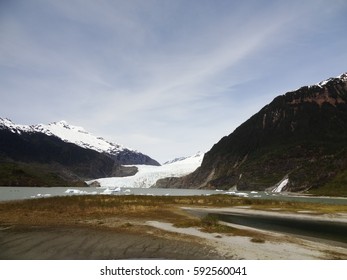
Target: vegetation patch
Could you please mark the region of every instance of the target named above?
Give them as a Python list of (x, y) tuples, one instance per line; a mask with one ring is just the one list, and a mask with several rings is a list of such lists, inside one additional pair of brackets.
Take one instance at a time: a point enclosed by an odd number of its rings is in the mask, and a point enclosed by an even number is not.
[(205, 232), (230, 235), (245, 236), (253, 238), (252, 242), (259, 243), (266, 239), (264, 235), (258, 232), (237, 228), (219, 223), (217, 215), (208, 215), (200, 219), (185, 212), (181, 207), (221, 207), (248, 206), (253, 209), (267, 210), (276, 209), (289, 212), (306, 211), (318, 211), (322, 213), (347, 213), (347, 206), (341, 205), (320, 205), (308, 203), (289, 202), (270, 200), (254, 200), (226, 195), (186, 197), (164, 196), (116, 196), (100, 195), (84, 196), (53, 197), (0, 203), (0, 225), (35, 226), (80, 225), (98, 227), (108, 227), (116, 230), (134, 232), (142, 232), (148, 228), (144, 228), (146, 221), (154, 220), (171, 223), (177, 227), (196, 227)]
[(254, 243), (265, 243), (265, 240), (263, 238), (259, 238), (253, 237), (255, 238), (251, 238), (250, 241)]
[(82, 181), (77, 179), (73, 180), (66, 175), (66, 171), (63, 170), (62, 167), (56, 164), (25, 163), (23, 162), (0, 162), (0, 186), (30, 186), (34, 187), (55, 186), (66, 186), (66, 185), (78, 187), (82, 187), (87, 185)]

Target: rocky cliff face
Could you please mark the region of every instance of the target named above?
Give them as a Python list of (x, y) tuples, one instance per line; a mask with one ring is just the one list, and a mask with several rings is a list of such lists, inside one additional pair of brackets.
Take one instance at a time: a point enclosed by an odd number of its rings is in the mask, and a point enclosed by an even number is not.
[(347, 73), (336, 78), (332, 78), (313, 86), (305, 86), (297, 90), (277, 97), (228, 136), (221, 139), (205, 156), (201, 166), (197, 171), (181, 179), (174, 179), (170, 187), (211, 188), (219, 188), (228, 189), (235, 186), (240, 190), (262, 190), (274, 188), (285, 178), (287, 183), (282, 189), (289, 191), (320, 190), (338, 189), (343, 192), (347, 192)]
[(123, 149), (121, 152), (113, 153), (108, 153), (109, 156), (117, 163), (125, 165), (139, 165), (139, 164), (143, 165), (147, 165), (160, 166), (160, 165), (157, 161), (146, 155), (138, 152), (127, 149)]

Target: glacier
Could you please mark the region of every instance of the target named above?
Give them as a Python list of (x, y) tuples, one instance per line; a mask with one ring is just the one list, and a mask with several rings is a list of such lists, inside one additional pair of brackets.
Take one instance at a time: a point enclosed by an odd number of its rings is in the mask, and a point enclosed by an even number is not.
[(203, 158), (204, 154), (199, 152), (191, 157), (185, 157), (180, 160), (175, 160), (174, 162), (170, 162), (161, 166), (139, 165), (130, 165), (138, 167), (138, 172), (134, 176), (124, 177), (117, 177), (101, 178), (94, 180), (87, 181), (86, 183), (90, 185), (95, 182), (99, 184), (101, 188), (115, 189), (122, 188), (150, 188), (155, 184), (157, 180), (168, 177), (179, 177), (187, 175), (191, 173), (197, 169), (201, 165)]

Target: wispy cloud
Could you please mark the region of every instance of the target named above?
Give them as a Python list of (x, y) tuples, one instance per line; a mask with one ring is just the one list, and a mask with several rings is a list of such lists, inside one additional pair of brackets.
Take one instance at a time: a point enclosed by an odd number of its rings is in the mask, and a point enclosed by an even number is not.
[[(1, 113), (20, 122), (36, 123), (64, 119), (86, 127), (94, 132), (139, 149), (163, 160), (175, 155), (193, 153), (197, 149), (208, 149), (220, 138), (232, 130), (282, 90), (289, 89), (328, 75), (345, 71), (341, 58), (346, 58), (346, 40), (337, 33), (345, 28), (346, 1), (217, 1), (207, 0), (170, 1), (166, 0), (130, 1), (93, 1), (89, 0), (57, 1), (10, 1), (3, 5), (0, 17), (0, 92), (2, 100)], [(321, 56), (330, 52), (334, 55), (328, 58)], [(320, 63), (332, 70), (323, 70)]]

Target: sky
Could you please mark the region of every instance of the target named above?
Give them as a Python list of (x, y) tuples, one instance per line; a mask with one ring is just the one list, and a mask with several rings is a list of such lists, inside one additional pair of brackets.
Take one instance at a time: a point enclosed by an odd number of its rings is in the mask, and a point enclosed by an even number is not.
[(198, 151), (206, 152), (224, 136), (228, 135), (236, 128), (277, 96), (305, 85), (314, 84), (347, 71), (347, 0), (337, 0), (148, 0), (0, 0), (0, 117), (7, 118), (18, 124), (44, 124), (64, 120), (73, 125), (81, 126), (93, 134), (142, 152), (161, 162), (177, 157), (193, 155)]

